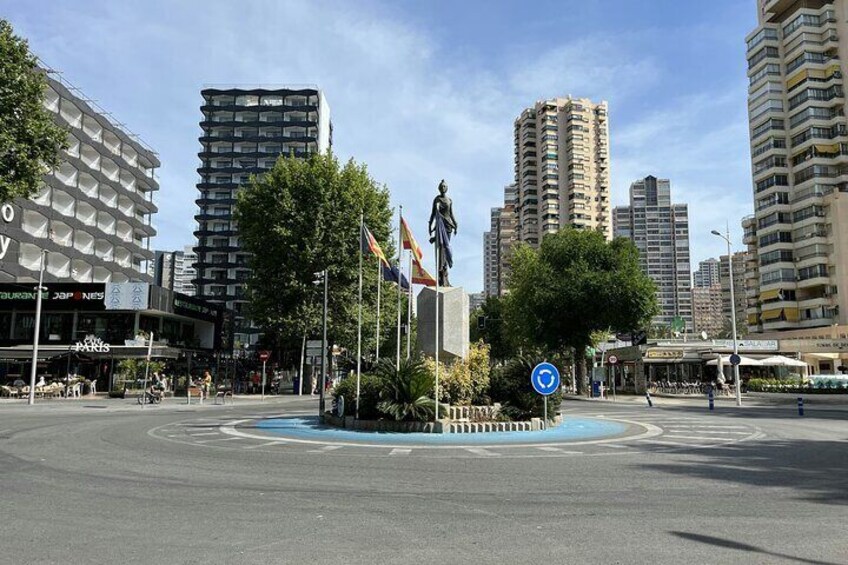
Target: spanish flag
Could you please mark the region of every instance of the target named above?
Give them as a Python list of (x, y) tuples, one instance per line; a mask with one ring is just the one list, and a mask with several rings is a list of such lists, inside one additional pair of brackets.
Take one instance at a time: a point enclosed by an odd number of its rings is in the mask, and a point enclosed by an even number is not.
[(415, 257), (413, 257), (412, 264), (412, 283), (427, 286), (435, 287), (437, 283), (436, 279), (431, 276)]
[(403, 249), (406, 249), (411, 251), (416, 261), (420, 262), (423, 258), (423, 253), (420, 247), (417, 243), (405, 219), (401, 218), (401, 237)]
[(361, 252), (365, 253), (369, 252), (374, 254), (384, 265), (388, 266), (390, 265), (376, 239), (367, 227), (363, 223), (362, 225), (360, 241), (361, 245)]

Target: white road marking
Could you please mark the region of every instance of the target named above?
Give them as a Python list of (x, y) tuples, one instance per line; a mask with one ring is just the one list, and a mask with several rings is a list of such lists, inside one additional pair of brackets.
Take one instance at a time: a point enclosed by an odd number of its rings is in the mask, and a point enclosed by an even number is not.
[(726, 441), (732, 438), (720, 437), (698, 436), (676, 435), (670, 434), (666, 434), (661, 437), (672, 439), (689, 439), (703, 441)]
[(340, 449), (344, 446), (336, 445), (326, 445), (319, 449), (310, 450), (307, 452), (312, 453), (324, 453), (339, 449)]
[(694, 433), (701, 432), (711, 434), (725, 434), (746, 435), (750, 435), (750, 431), (732, 431), (720, 430), (706, 429), (698, 427), (693, 427), (689, 429), (670, 428), (670, 427), (665, 430), (671, 433), (676, 433), (680, 432), (685, 433)]
[(605, 446), (610, 448), (625, 449), (629, 447), (630, 446), (615, 444), (609, 443), (611, 444), (605, 444)]
[(569, 451), (555, 447), (551, 447), (543, 446), (536, 448), (542, 451), (550, 452), (555, 453), (565, 454), (582, 455), (584, 452), (576, 451)]
[(720, 429), (736, 429), (747, 430), (750, 429), (746, 426), (720, 425), (696, 424), (698, 425), (669, 424), (671, 425), (668, 427), (681, 428), (687, 428)]
[(281, 445), (285, 442), (281, 441), (269, 441), (269, 442), (253, 445), (245, 446), (242, 448), (247, 449), (253, 449), (270, 446), (273, 445)]
[(409, 455), (412, 451), (412, 449), (406, 448), (393, 448), (389, 454), (391, 456), (405, 455)]
[(240, 439), (242, 438), (234, 437), (223, 437), (225, 438), (220, 438), (205, 440), (199, 440), (194, 443), (200, 444), (204, 444), (212, 442), (223, 441), (230, 441)]
[(193, 437), (210, 436), (216, 435), (220, 435), (219, 432), (215, 431), (213, 432), (208, 432), (196, 433), (188, 434)]
[(698, 447), (691, 444), (676, 442), (665, 441), (649, 439), (650, 440), (637, 440), (641, 443), (645, 445), (657, 445), (661, 446), (666, 445), (666, 446), (685, 447)]
[(489, 457), (498, 457), (502, 454), (493, 452), (483, 448), (466, 448), (466, 450), (476, 455), (484, 456)]

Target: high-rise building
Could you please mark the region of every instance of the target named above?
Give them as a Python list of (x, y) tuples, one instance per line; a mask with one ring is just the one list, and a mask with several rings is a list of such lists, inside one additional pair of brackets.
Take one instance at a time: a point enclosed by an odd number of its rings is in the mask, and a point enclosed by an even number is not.
[(469, 312), (473, 312), (482, 306), (486, 300), (487, 296), (484, 292), (480, 292), (476, 293), (472, 293), (468, 295), (469, 301)]
[(569, 226), (581, 229), (593, 229), (601, 231), (607, 238), (611, 238), (609, 195), (610, 186), (608, 109), (606, 102), (594, 103), (587, 98), (575, 99), (568, 97), (540, 101), (523, 111), (514, 123), (515, 182), (517, 190), (516, 213), (516, 240), (537, 247), (543, 236)]
[(710, 286), (695, 286), (692, 290), (692, 295), (694, 330), (696, 334), (706, 332), (707, 336), (714, 338), (720, 336), (724, 326), (723, 305), (721, 287), (718, 285)]
[(500, 217), (503, 207), (491, 208), (490, 215), (490, 230), (483, 234), (484, 256), (484, 292), (485, 296), (499, 296), (498, 276), (499, 270), (498, 230), (500, 222)]
[(699, 262), (699, 268), (695, 271), (693, 276), (694, 282), (694, 287), (708, 287), (720, 284), (719, 271), (719, 261), (714, 258), (709, 258), (709, 259)]
[(45, 174), (40, 191), (30, 199), (16, 199), (0, 206), (0, 282), (32, 282), (38, 279), (41, 266), (42, 251), (46, 251), (44, 279), (49, 282), (105, 282), (150, 281), (147, 271), (154, 254), (149, 249), (150, 238), (157, 234), (150, 220), (157, 209), (153, 202), (153, 195), (159, 188), (154, 172), (160, 164), (156, 153), (94, 102), (83, 97), (79, 90), (49, 71), (44, 104), (57, 124), (67, 130), (68, 149), (63, 150), (61, 165)]
[(843, 86), (846, 64), (844, 39), (848, 37), (847, 0), (758, 0), (758, 26), (747, 38), (749, 89), (748, 102), (755, 213), (743, 220), (744, 238), (750, 255), (746, 272), (747, 322), (750, 332), (822, 328), (845, 323), (848, 312), (848, 148), (848, 121)]
[(616, 237), (625, 237), (633, 241), (639, 251), (640, 267), (657, 285), (657, 298), (661, 313), (653, 319), (653, 324), (659, 326), (671, 326), (677, 317), (682, 318), (687, 330), (693, 330), (689, 235), (688, 206), (684, 204), (672, 204), (670, 180), (649, 176), (630, 184), (630, 205), (616, 207), (614, 214), (614, 232)]
[[(733, 297), (735, 301), (737, 332), (745, 333), (745, 324), (746, 316), (745, 311), (747, 303), (745, 292), (745, 271), (748, 260), (748, 252), (742, 251), (733, 254)], [(722, 313), (725, 323), (729, 325), (732, 315), (729, 270), (728, 256), (723, 254), (720, 258), (719, 285), (721, 289), (722, 301)]]
[(192, 246), (185, 246), (183, 251), (155, 251), (153, 280), (156, 285), (191, 296), (196, 295), (192, 280), (196, 277), (193, 263), (197, 260)]
[(252, 175), (261, 175), (272, 168), (280, 154), (307, 157), (311, 153), (327, 151), (331, 147), (332, 133), (329, 107), (321, 90), (316, 87), (303, 88), (253, 88), (203, 89), (203, 113), (199, 175), (198, 224), (196, 252), (197, 256), (195, 285), (199, 296), (220, 303), (235, 311), (236, 341), (249, 346), (257, 341), (259, 330), (245, 317), (246, 309), (245, 283), (249, 275), (248, 253), (242, 250), (238, 230), (232, 216), (237, 190)]

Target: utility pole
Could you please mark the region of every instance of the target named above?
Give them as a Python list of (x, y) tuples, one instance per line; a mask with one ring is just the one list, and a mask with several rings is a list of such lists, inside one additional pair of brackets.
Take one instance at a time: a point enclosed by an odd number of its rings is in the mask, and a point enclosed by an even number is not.
[(45, 290), (43, 286), (43, 279), (46, 260), (47, 250), (43, 249), (41, 252), (41, 257), (39, 279), (38, 287), (36, 289), (36, 309), (34, 327), (34, 332), (32, 362), (28, 400), (28, 405), (34, 405), (35, 401), (35, 393), (37, 366), (40, 332), (40, 324), (42, 305), (42, 292)]

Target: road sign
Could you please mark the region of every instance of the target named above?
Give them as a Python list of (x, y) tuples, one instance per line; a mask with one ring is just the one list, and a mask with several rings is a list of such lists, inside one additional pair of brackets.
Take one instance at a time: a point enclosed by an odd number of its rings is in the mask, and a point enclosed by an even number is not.
[(560, 386), (560, 375), (558, 370), (554, 365), (544, 362), (537, 365), (533, 370), (531, 374), (531, 383), (535, 391), (541, 395), (548, 396), (552, 394), (558, 390)]
[(271, 352), (266, 350), (262, 350), (258, 352), (259, 354), (259, 360), (264, 363), (268, 361), (270, 359), (271, 353)]
[(609, 355), (608, 359), (608, 363), (612, 365), (613, 365), (617, 364), (618, 360), (618, 359), (616, 355)]
[(737, 353), (736, 355), (735, 353), (731, 355), (729, 360), (730, 360), (731, 365), (735, 366), (740, 364), (741, 362), (741, 358)]

